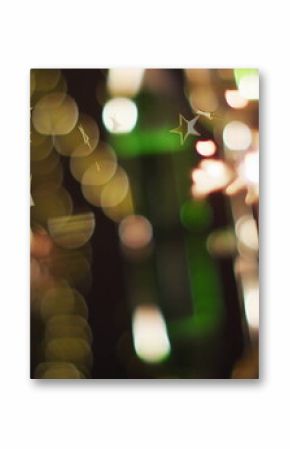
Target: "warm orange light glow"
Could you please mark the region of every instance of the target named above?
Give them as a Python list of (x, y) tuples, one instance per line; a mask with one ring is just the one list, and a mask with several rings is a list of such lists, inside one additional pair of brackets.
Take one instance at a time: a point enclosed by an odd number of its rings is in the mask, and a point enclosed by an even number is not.
[(201, 162), (198, 168), (194, 169), (192, 173), (192, 178), (193, 182), (192, 191), (193, 196), (197, 198), (202, 198), (210, 193), (221, 189), (227, 186), (227, 185), (231, 180), (233, 176), (232, 170), (222, 161), (212, 159), (208, 159)]

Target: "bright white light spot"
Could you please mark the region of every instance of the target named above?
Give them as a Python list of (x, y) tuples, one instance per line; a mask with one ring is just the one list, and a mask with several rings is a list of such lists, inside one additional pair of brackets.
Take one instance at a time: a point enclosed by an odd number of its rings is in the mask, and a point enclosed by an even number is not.
[(151, 223), (144, 217), (140, 215), (130, 215), (122, 220), (119, 226), (119, 233), (120, 239), (123, 245), (131, 249), (136, 250), (141, 249), (148, 245), (152, 239), (153, 232)]
[(150, 363), (157, 363), (162, 361), (170, 354), (170, 344), (167, 333), (166, 325), (160, 310), (157, 306), (152, 304), (153, 305), (141, 305), (136, 308), (133, 315), (133, 335), (134, 345), (137, 355), (144, 361)]
[(250, 286), (245, 286), (244, 292), (245, 310), (247, 320), (250, 327), (250, 328), (257, 329), (259, 328), (259, 290), (257, 285), (248, 285)]
[(106, 103), (104, 107), (102, 116), (104, 124), (108, 131), (112, 133), (127, 133), (133, 130), (136, 124), (138, 115), (137, 108), (134, 102), (127, 98), (115, 98), (110, 100)]
[(236, 234), (240, 242), (247, 248), (253, 251), (258, 251), (258, 235), (257, 226), (255, 221), (251, 215), (244, 215), (238, 220), (235, 226)]
[(205, 141), (197, 141), (196, 146), (196, 151), (201, 155), (206, 157), (211, 156), (216, 152), (216, 145), (212, 140), (209, 140)]
[(252, 140), (252, 134), (250, 129), (247, 125), (242, 122), (236, 121), (232, 121), (226, 125), (223, 131), (223, 140), (226, 147), (230, 150), (235, 151), (239, 151), (248, 149), (251, 144)]
[(114, 68), (109, 70), (108, 79), (108, 90), (112, 96), (133, 96), (137, 94), (140, 89), (143, 79), (144, 73), (144, 69), (130, 69), (118, 68)]
[(212, 192), (219, 190), (227, 186), (227, 184), (231, 181), (233, 174), (231, 169), (222, 161), (211, 159), (206, 159), (201, 162), (198, 168), (194, 169), (192, 173), (192, 178), (193, 182), (192, 191), (193, 196), (197, 198), (201, 198)]
[(239, 82), (239, 90), (241, 95), (245, 98), (251, 100), (255, 100), (259, 99), (259, 79), (258, 75), (249, 75), (241, 78)]
[(245, 178), (246, 179), (251, 183), (258, 185), (259, 183), (259, 154), (256, 150), (255, 152), (251, 152), (247, 154), (246, 154), (243, 165), (242, 166), (242, 171)]
[(226, 90), (225, 93), (225, 98), (229, 106), (235, 109), (239, 109), (243, 108), (248, 105), (248, 101), (246, 98), (242, 97), (239, 91), (240, 90)]

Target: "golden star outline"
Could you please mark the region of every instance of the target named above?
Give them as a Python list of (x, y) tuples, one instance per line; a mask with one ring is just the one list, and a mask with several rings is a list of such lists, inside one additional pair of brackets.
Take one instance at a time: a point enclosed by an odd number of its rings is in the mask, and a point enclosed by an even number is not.
[(180, 140), (180, 144), (183, 145), (189, 135), (195, 135), (199, 136), (200, 134), (195, 128), (196, 123), (199, 118), (199, 116), (197, 116), (191, 120), (189, 120), (185, 119), (183, 115), (179, 113), (179, 127), (170, 130), (171, 133), (175, 133), (179, 135)]

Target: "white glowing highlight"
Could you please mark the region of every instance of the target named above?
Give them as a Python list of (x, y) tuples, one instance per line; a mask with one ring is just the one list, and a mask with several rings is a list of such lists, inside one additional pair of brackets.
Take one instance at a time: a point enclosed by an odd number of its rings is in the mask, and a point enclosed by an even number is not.
[(211, 159), (206, 159), (201, 162), (198, 168), (194, 169), (192, 173), (192, 178), (193, 182), (192, 191), (193, 196), (197, 198), (201, 198), (205, 196), (210, 193), (223, 188), (231, 181), (233, 175), (231, 170), (223, 161)]
[(141, 87), (143, 79), (144, 73), (144, 69), (116, 68), (109, 69), (109, 71), (107, 84), (109, 93), (113, 96), (133, 96), (137, 94)]
[(257, 75), (252, 74), (252, 75), (245, 76), (240, 79), (238, 87), (239, 87), (240, 94), (245, 98), (249, 100), (258, 100), (259, 98), (259, 76)]
[(209, 140), (205, 141), (197, 141), (196, 146), (196, 151), (201, 155), (207, 157), (214, 155), (216, 151), (216, 144), (212, 140)]
[(223, 140), (225, 145), (229, 150), (236, 151), (242, 151), (248, 149), (252, 142), (252, 134), (250, 129), (245, 123), (238, 121), (232, 121), (226, 125), (223, 131)]
[(133, 337), (135, 350), (139, 358), (148, 363), (155, 363), (162, 362), (169, 354), (171, 349), (165, 322), (160, 310), (157, 306), (152, 304), (153, 305), (141, 305), (136, 307), (133, 316)]
[(244, 303), (246, 316), (249, 327), (255, 330), (259, 328), (259, 290), (257, 285), (246, 285), (244, 289)]
[(104, 124), (108, 131), (112, 133), (127, 133), (133, 130), (135, 126), (137, 121), (138, 113), (136, 105), (133, 101), (127, 98), (114, 98), (110, 100), (106, 103), (104, 107), (102, 116)]
[(258, 185), (259, 183), (259, 154), (256, 150), (255, 152), (251, 152), (245, 155), (244, 163), (242, 168), (245, 179), (251, 183)]
[(251, 215), (245, 215), (240, 217), (235, 226), (236, 234), (239, 240), (244, 246), (250, 250), (254, 251), (258, 251), (258, 232), (256, 223), (254, 219)]
[(226, 90), (225, 93), (225, 98), (229, 106), (235, 109), (241, 109), (248, 105), (248, 100), (242, 96), (241, 95), (239, 91), (240, 90)]

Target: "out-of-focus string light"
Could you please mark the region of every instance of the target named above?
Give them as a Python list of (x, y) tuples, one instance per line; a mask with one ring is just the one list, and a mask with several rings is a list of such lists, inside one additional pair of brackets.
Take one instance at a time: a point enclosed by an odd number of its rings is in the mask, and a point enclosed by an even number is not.
[(221, 230), (213, 231), (208, 237), (206, 245), (208, 250), (211, 255), (218, 257), (227, 257), (231, 256), (235, 253), (236, 249), (236, 238), (232, 229), (221, 229)]
[(242, 97), (239, 91), (240, 90), (226, 90), (225, 93), (225, 98), (229, 106), (235, 109), (241, 109), (248, 105), (248, 101), (246, 98)]
[(50, 340), (46, 345), (45, 350), (45, 357), (47, 361), (56, 362), (58, 361), (63, 362), (68, 362), (73, 364), (81, 371), (86, 373), (91, 366), (93, 358), (90, 346), (87, 341), (82, 338), (72, 337), (61, 337)]
[(39, 90), (45, 92), (52, 90), (57, 84), (59, 81), (61, 77), (61, 71), (58, 69), (32, 69), (31, 72), (31, 79), (33, 83), (35, 86), (35, 90)]
[(218, 99), (213, 89), (209, 86), (205, 87), (201, 86), (195, 88), (190, 91), (190, 104), (193, 110), (198, 110), (212, 112), (216, 111), (219, 105)]
[(258, 185), (259, 183), (259, 155), (258, 151), (254, 151), (256, 152), (250, 152), (245, 155), (244, 161), (242, 165), (241, 166), (241, 171), (246, 180), (251, 183), (254, 184)]
[(122, 220), (119, 226), (119, 236), (121, 241), (124, 246), (128, 248), (133, 250), (137, 250), (142, 249), (150, 244), (153, 234), (152, 226), (148, 219), (140, 215), (130, 215)]
[(200, 140), (196, 142), (196, 151), (201, 155), (205, 157), (208, 157), (214, 155), (216, 151), (216, 145), (214, 141), (210, 140), (202, 141)]
[(111, 68), (109, 71), (107, 84), (108, 90), (111, 96), (131, 97), (136, 95), (140, 89), (142, 84), (144, 73), (144, 69)]
[(99, 129), (97, 124), (93, 118), (85, 114), (80, 114), (79, 119), (76, 125), (73, 130), (69, 133), (65, 135), (54, 136), (54, 144), (56, 149), (61, 155), (68, 156), (74, 156), (79, 157), (86, 156), (92, 153), (95, 149), (99, 141)]
[(34, 206), (31, 210), (32, 219), (39, 223), (43, 225), (47, 225), (47, 221), (52, 218), (64, 216), (68, 216), (72, 213), (73, 207), (72, 199), (68, 191), (63, 188), (58, 189), (53, 191), (46, 191), (45, 187), (43, 188), (32, 192), (34, 202)]
[(205, 85), (209, 85), (211, 82), (211, 74), (209, 69), (185, 69), (185, 74), (188, 81), (193, 84)]
[(114, 175), (107, 184), (105, 184), (102, 190), (101, 195), (101, 207), (114, 207), (118, 205), (125, 197), (129, 189), (129, 182), (128, 177), (125, 171), (120, 167), (118, 167)]
[(117, 160), (113, 157), (113, 153), (107, 152), (102, 152), (101, 155), (98, 151), (95, 156), (97, 156), (96, 161), (90, 165), (84, 173), (82, 177), (81, 181), (83, 185), (92, 186), (101, 186), (108, 182), (114, 175), (117, 169)]
[(78, 108), (76, 102), (69, 95), (62, 93), (51, 93), (44, 96), (36, 103), (32, 113), (32, 121), (35, 128), (40, 134), (49, 135), (60, 135), (67, 134), (72, 131), (76, 124), (78, 119)]
[(38, 379), (80, 379), (84, 377), (73, 363), (65, 362), (59, 362), (53, 361), (55, 362), (44, 362), (38, 365), (35, 370), (34, 377)]
[(47, 342), (55, 338), (70, 337), (82, 338), (90, 344), (92, 343), (92, 332), (89, 326), (87, 321), (81, 316), (75, 315), (58, 315), (53, 317), (46, 323), (45, 334), (45, 338), (46, 342)]
[(222, 161), (211, 159), (202, 160), (198, 168), (194, 169), (192, 173), (192, 178), (193, 182), (192, 191), (193, 196), (197, 198), (202, 198), (209, 194), (213, 192), (224, 188), (231, 180), (233, 176), (232, 170)]
[(223, 139), (226, 149), (233, 151), (241, 151), (246, 150), (250, 147), (252, 140), (252, 134), (250, 129), (245, 123), (238, 121), (233, 121), (228, 123), (225, 127), (223, 131)]
[(78, 315), (83, 316), (86, 320), (88, 317), (88, 309), (85, 301), (82, 295), (76, 290), (71, 288), (65, 284), (60, 284), (50, 288), (44, 293), (41, 299), (41, 315), (43, 320), (46, 321), (54, 316), (61, 315)]
[(71, 157), (70, 162), (70, 169), (72, 174), (74, 178), (80, 182), (83, 182), (83, 177), (86, 171), (90, 169), (89, 173), (86, 175), (86, 179), (89, 184), (93, 184), (98, 185), (102, 184), (102, 180), (107, 177), (109, 178), (108, 173), (108, 169), (110, 166), (110, 173), (115, 166), (116, 169), (117, 161), (116, 154), (110, 146), (102, 142), (101, 142), (95, 150), (89, 155), (82, 157)]
[(122, 221), (122, 219), (123, 219), (128, 216), (134, 214), (134, 208), (132, 195), (130, 187), (127, 193), (123, 200), (115, 206), (113, 207), (107, 207), (103, 206), (103, 210), (104, 214), (112, 220), (118, 223)]
[(234, 72), (237, 85), (241, 95), (245, 98), (249, 100), (259, 100), (259, 73), (257, 69), (235, 69)]
[(31, 129), (30, 138), (31, 142), (30, 145), (30, 149), (31, 161), (37, 161), (45, 159), (51, 152), (53, 148), (53, 144), (51, 136), (45, 136), (40, 134), (36, 131), (32, 125), (31, 124)]
[(259, 329), (259, 289), (256, 283), (251, 282), (246, 284), (244, 287), (244, 304), (246, 316), (248, 324), (251, 329), (255, 330)]
[(137, 306), (133, 314), (133, 321), (132, 325), (133, 329), (133, 338), (135, 350), (139, 358), (148, 363), (156, 363), (161, 362), (169, 356), (171, 348), (164, 319), (160, 310), (156, 305), (142, 305)]
[(51, 235), (55, 243), (64, 248), (71, 249), (78, 248), (84, 245), (91, 237), (94, 231), (95, 225), (95, 219), (93, 213), (85, 213), (68, 216), (69, 217), (64, 216), (55, 218), (50, 218), (48, 221), (48, 228)]
[(258, 232), (256, 223), (254, 219), (251, 215), (244, 215), (239, 218), (235, 226), (236, 236), (237, 234), (238, 239), (243, 246), (247, 249), (251, 251), (258, 251)]
[(102, 116), (104, 124), (107, 130), (112, 133), (128, 133), (133, 130), (137, 122), (138, 113), (136, 105), (131, 99), (127, 98), (118, 97), (110, 100), (106, 103), (104, 107)]

